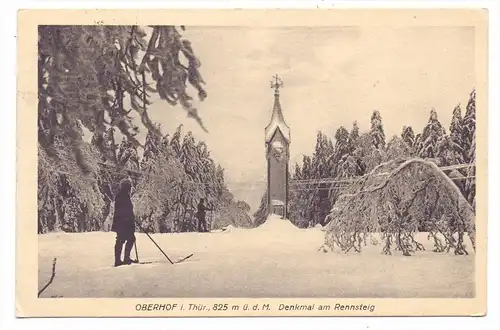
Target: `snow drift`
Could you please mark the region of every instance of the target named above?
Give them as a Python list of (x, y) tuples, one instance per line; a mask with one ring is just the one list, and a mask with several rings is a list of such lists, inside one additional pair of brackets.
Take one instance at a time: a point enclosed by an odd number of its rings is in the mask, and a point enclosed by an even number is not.
[(258, 232), (269, 232), (278, 233), (276, 232), (285, 233), (289, 232), (292, 233), (302, 230), (295, 226), (290, 220), (282, 218), (278, 215), (274, 214), (270, 214), (267, 218), (265, 222), (259, 226), (254, 228), (253, 231)]

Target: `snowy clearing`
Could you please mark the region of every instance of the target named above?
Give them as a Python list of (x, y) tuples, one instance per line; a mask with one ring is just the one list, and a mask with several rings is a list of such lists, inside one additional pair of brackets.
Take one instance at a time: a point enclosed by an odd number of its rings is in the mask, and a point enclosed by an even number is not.
[(288, 221), (272, 217), (261, 226), (253, 229), (242, 229), (230, 227), (224, 232), (204, 233), (152, 234), (152, 237), (173, 260), (195, 253), (193, 257), (179, 264), (171, 266), (145, 234), (136, 233), (140, 261), (160, 261), (156, 263), (113, 267), (113, 249), (115, 234), (111, 232), (96, 232), (72, 234), (58, 233), (39, 235), (39, 288), (43, 287), (50, 277), (53, 257), (57, 257), (56, 278), (40, 297), (273, 297), (338, 297), (348, 298), (371, 297), (445, 298), (474, 296), (474, 255), (469, 240), (466, 240), (468, 256), (432, 252), (432, 243), (423, 232), (416, 237), (428, 249), (407, 258), (396, 252), (391, 256), (381, 255), (381, 245), (363, 247), (363, 253), (321, 252), (317, 249), (323, 244), (325, 232), (319, 228), (301, 229), (295, 227)]

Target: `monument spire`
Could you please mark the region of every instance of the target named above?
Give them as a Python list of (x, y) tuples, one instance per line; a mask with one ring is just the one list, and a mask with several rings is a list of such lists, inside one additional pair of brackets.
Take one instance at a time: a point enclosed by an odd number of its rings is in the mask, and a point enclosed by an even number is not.
[(289, 142), (290, 138), (290, 130), (286, 123), (284, 119), (280, 102), (280, 88), (283, 88), (284, 84), (282, 79), (276, 74), (270, 82), (270, 87), (274, 89), (274, 103), (273, 110), (270, 122), (266, 129), (266, 142), (269, 142), (272, 136), (278, 128), (284, 136)]
[(271, 119), (269, 124), (265, 129), (266, 161), (267, 159), (267, 182), (268, 214), (275, 214), (281, 216), (281, 218), (286, 218), (288, 213), (288, 177), (289, 173), (288, 169), (290, 140), (290, 129), (284, 119), (280, 102), (280, 90), (283, 86), (283, 82), (280, 77), (276, 74), (270, 82), (270, 87), (274, 89), (274, 104)]
[(273, 80), (270, 81), (271, 85), (272, 86), (270, 87), (275, 89), (275, 96), (279, 96), (279, 88), (283, 87), (283, 82), (281, 78), (280, 78), (277, 73), (274, 77), (273, 75)]

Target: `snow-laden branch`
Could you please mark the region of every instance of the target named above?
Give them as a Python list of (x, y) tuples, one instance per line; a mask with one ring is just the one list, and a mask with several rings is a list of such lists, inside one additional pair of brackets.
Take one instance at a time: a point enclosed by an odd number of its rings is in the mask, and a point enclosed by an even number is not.
[[(419, 243), (414, 240), (413, 233), (424, 230), (434, 233), (438, 233), (445, 237), (447, 250), (453, 248), (456, 254), (467, 254), (463, 241), (463, 234), (467, 233), (475, 249), (475, 217), (473, 209), (452, 180), (433, 162), (417, 158), (405, 160), (401, 159), (395, 160), (379, 165), (368, 174), (353, 184), (338, 200), (327, 217), (331, 220), (327, 228), (327, 234), (325, 238), (325, 244), (331, 247), (338, 245), (345, 251), (353, 250), (360, 251), (360, 237), (375, 232), (383, 233), (386, 237), (386, 246), (383, 251), (389, 254), (391, 242), (397, 242), (397, 248), (409, 255), (409, 246), (418, 247)], [(438, 203), (435, 198), (440, 198)]]

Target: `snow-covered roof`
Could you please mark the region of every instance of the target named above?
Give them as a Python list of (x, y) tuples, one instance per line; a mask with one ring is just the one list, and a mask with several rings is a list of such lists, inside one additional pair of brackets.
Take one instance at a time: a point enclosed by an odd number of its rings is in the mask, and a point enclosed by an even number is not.
[(269, 124), (265, 129), (265, 138), (266, 142), (270, 142), (270, 141), (278, 128), (280, 130), (287, 142), (290, 142), (290, 129), (287, 125), (284, 119), (279, 99), (279, 94), (275, 92), (275, 100), (271, 120)]

